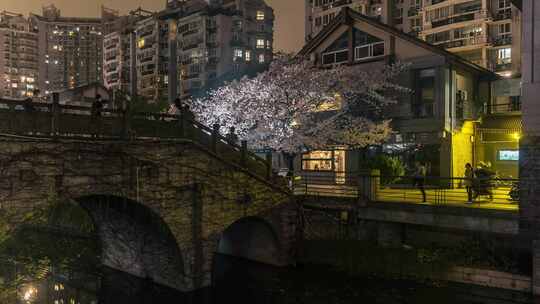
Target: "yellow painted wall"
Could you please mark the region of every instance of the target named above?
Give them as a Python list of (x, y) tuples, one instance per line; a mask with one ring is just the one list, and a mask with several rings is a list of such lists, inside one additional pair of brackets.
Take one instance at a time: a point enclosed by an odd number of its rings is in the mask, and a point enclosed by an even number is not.
[(473, 142), (471, 142), (471, 138), (474, 134), (474, 123), (470, 121), (464, 122), (460, 131), (452, 133), (452, 173), (453, 177), (463, 177), (465, 172), (465, 166), (467, 162), (473, 165)]

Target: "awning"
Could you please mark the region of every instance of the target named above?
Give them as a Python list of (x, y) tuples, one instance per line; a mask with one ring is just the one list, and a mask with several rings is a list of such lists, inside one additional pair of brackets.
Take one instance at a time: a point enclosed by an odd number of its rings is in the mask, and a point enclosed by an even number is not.
[(502, 133), (506, 134), (511, 133), (521, 133), (522, 129), (522, 115), (502, 115), (500, 116), (488, 116), (483, 118), (479, 126), (478, 131), (485, 133)]

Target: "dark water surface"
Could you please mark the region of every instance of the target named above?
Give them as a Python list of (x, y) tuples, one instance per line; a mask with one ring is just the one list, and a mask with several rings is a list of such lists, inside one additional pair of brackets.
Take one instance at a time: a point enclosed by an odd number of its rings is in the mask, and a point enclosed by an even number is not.
[[(38, 303), (46, 304), (139, 303), (258, 303), (266, 304), (275, 303), (342, 303), (346, 304), (371, 303), (465, 304), (533, 303), (529, 296), (522, 294), (493, 289), (458, 285), (438, 285), (367, 278), (350, 277), (323, 266), (302, 266), (286, 268), (278, 268), (220, 255), (214, 261), (214, 287), (191, 294), (184, 294), (169, 288), (155, 284), (150, 280), (142, 279), (106, 268), (96, 269), (95, 274), (75, 272), (64, 269), (49, 268), (34, 280), (26, 280), (18, 286), (14, 285), (15, 292), (0, 299), (1, 304)], [(21, 266), (3, 265), (4, 284), (15, 277), (16, 268)]]

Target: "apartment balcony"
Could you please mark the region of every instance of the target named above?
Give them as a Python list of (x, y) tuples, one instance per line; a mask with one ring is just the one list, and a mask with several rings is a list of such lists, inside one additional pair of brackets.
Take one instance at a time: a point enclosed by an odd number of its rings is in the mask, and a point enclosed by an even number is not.
[(476, 19), (476, 15), (473, 11), (472, 13), (469, 13), (457, 16), (444, 19), (440, 20), (432, 21), (431, 24), (431, 28), (436, 28), (448, 25), (453, 24), (464, 22), (471, 21)]
[(149, 70), (143, 71), (141, 72), (142, 76), (146, 76), (151, 75), (155, 73), (156, 72), (152, 69), (153, 70)]
[(246, 46), (246, 43), (244, 41), (240, 40), (231, 40), (230, 45), (234, 47), (239, 47)]
[(495, 20), (493, 21), (499, 21), (503, 20), (510, 19), (512, 18), (512, 14), (511, 11), (503, 11), (505, 12), (500, 12), (496, 14), (495, 15), (493, 19)]
[(484, 115), (503, 114), (518, 114), (521, 112), (522, 104), (521, 99), (519, 96), (515, 96), (515, 97), (511, 99), (509, 103), (501, 104), (484, 104)]
[[(329, 9), (336, 8), (346, 5), (353, 3), (352, 2), (352, 0), (337, 0), (330, 4), (321, 6), (321, 8), (324, 12), (325, 11)], [(374, 0), (373, 2), (375, 2)]]
[(219, 62), (219, 58), (215, 56), (212, 56), (208, 58), (208, 65), (217, 65)]
[(140, 38), (142, 38), (153, 34), (154, 33), (153, 28), (152, 30), (148, 30), (139, 32), (137, 33)]
[(446, 49), (459, 48), (457, 47), (475, 46), (485, 44), (489, 41), (488, 40), (487, 37), (483, 36), (479, 36), (477, 37), (473, 37), (462, 39), (456, 40), (440, 43), (435, 43), (436, 45)]
[(491, 37), (490, 41), (493, 45), (494, 46), (498, 46), (511, 45), (513, 40), (513, 37), (510, 35), (506, 36), (504, 36), (492, 38)]
[(418, 15), (420, 11), (420, 7), (411, 7), (410, 9), (409, 7), (408, 13), (408, 17), (418, 16), (416, 15)]
[(436, 5), (437, 4), (445, 1), (447, 0), (424, 0), (424, 6)]
[(117, 58), (117, 55), (115, 54), (113, 55), (108, 55), (105, 57), (105, 61), (108, 62), (114, 60), (118, 59)]
[(200, 78), (200, 73), (191, 73), (186, 75), (182, 78), (185, 80), (197, 79)]
[(184, 45), (182, 48), (183, 51), (189, 50), (194, 48), (198, 48), (201, 42), (199, 41), (200, 42), (195, 42), (188, 44)]
[(154, 60), (154, 57), (153, 56), (149, 56), (147, 57), (142, 58), (138, 61), (142, 64), (143, 63), (149, 62)]
[(512, 70), (512, 64), (511, 62), (507, 62), (505, 63), (490, 63), (489, 65), (489, 69), (495, 72), (502, 72)]

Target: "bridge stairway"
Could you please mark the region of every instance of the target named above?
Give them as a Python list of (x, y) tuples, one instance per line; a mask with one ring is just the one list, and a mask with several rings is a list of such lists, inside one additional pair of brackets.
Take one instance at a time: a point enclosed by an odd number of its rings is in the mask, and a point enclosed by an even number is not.
[(147, 113), (139, 112), (135, 113), (120, 109), (104, 109), (99, 117), (91, 116), (91, 108), (86, 106), (62, 105), (58, 103), (29, 102), (24, 100), (0, 99), (0, 136), (18, 136), (49, 139), (66, 139), (96, 141), (104, 140), (131, 141), (162, 141), (175, 142), (188, 141), (226, 161), (241, 167), (258, 176), (268, 179), (282, 187), (286, 183), (281, 181), (277, 182), (278, 178), (271, 171), (271, 154), (263, 158), (254, 153), (248, 151), (246, 141), (239, 144), (230, 140), (219, 133), (219, 127), (210, 128), (196, 121), (192, 115), (181, 114)]

